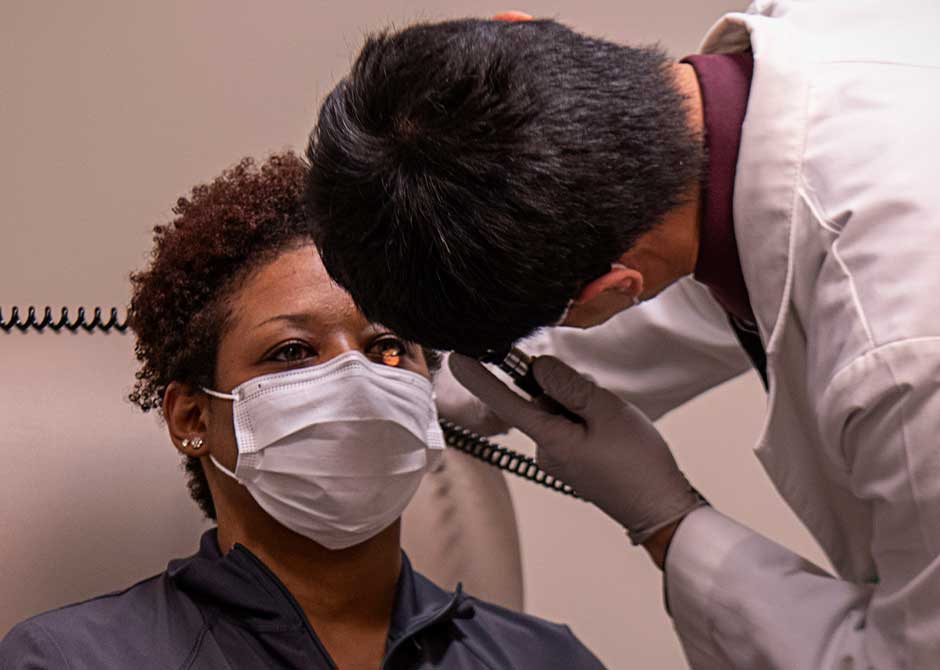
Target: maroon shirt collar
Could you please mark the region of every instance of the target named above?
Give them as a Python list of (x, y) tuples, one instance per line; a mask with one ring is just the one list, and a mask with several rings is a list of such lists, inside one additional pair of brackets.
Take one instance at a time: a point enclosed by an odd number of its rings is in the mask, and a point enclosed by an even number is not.
[(743, 275), (734, 231), (733, 208), (733, 192), (742, 125), (746, 112), (754, 61), (750, 53), (724, 55), (693, 55), (681, 60), (694, 68), (701, 90), (704, 119), (704, 138), (708, 161), (708, 168), (702, 195), (703, 211), (700, 232), (699, 253), (693, 277), (707, 286), (723, 308), (740, 320), (751, 323), (755, 321)]

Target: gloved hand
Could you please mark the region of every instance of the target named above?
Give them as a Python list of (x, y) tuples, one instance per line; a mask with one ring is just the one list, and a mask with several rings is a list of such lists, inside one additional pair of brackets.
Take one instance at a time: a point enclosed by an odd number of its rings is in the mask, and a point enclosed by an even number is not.
[(627, 529), (634, 544), (644, 543), (658, 531), (705, 503), (679, 470), (670, 449), (648, 418), (632, 405), (596, 385), (555, 357), (540, 356), (533, 361), (533, 373), (546, 394), (585, 419), (585, 425), (577, 424), (543, 409), (536, 400), (528, 400), (513, 392), (476, 360), (453, 353), (448, 363), (457, 380), (494, 410), (496, 414), (530, 436), (537, 444), (537, 461), (546, 472), (572, 486), (581, 497), (592, 502)]
[(511, 425), (499, 417), (485, 404), (471, 393), (454, 378), (448, 364), (449, 357), (454, 354), (447, 354), (433, 380), (437, 408), (440, 416), (450, 420), (482, 436), (489, 436), (506, 433), (510, 430)]

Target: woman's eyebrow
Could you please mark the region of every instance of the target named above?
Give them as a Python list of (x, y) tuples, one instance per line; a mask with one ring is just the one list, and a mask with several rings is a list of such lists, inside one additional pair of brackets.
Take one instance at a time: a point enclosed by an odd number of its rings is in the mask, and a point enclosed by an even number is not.
[(259, 328), (270, 322), (277, 321), (285, 321), (297, 326), (308, 326), (317, 321), (311, 313), (291, 313), (276, 315), (268, 318), (258, 323), (254, 327), (255, 329)]

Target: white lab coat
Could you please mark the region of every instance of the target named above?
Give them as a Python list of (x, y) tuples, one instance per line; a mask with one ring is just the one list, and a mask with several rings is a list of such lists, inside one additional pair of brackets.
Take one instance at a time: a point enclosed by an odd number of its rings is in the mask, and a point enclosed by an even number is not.
[[(832, 577), (799, 556), (708, 507), (695, 511), (680, 525), (667, 557), (666, 576), (670, 609), (689, 662), (693, 668), (867, 669), (940, 668), (940, 73), (940, 1), (822, 0), (815, 2), (757, 2), (745, 13), (725, 15), (706, 37), (702, 51), (716, 53), (753, 49), (755, 65), (737, 169), (734, 198), (735, 229), (746, 283), (768, 357), (769, 411), (755, 451), (776, 487), (826, 552), (838, 574)], [(637, 403), (653, 418), (702, 391), (747, 369), (748, 363), (727, 327), (726, 317), (702, 287), (687, 278), (656, 299), (590, 332), (554, 328), (528, 345), (536, 354), (550, 351), (594, 376), (598, 382)]]

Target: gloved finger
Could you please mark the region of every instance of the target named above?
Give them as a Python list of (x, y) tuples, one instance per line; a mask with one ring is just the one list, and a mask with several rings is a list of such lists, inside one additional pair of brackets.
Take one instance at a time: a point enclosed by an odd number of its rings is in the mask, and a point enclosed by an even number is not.
[(552, 356), (544, 355), (534, 359), (532, 366), (534, 377), (546, 394), (554, 399), (576, 414), (587, 418), (591, 408), (591, 401), (597, 388), (594, 383), (559, 359)]
[(523, 431), (537, 442), (546, 438), (553, 438), (555, 432), (564, 430), (572, 424), (565, 419), (551, 414), (513, 391), (475, 359), (455, 353), (449, 357), (448, 361), (452, 374), (462, 385), (488, 405), (498, 416)]
[(491, 436), (507, 432), (512, 427), (502, 419), (489, 407), (462, 385), (453, 375), (448, 365), (444, 364), (435, 374), (433, 380), (437, 408), (440, 416), (450, 420), (483, 436)]

